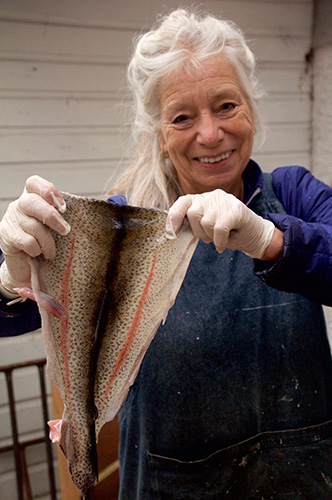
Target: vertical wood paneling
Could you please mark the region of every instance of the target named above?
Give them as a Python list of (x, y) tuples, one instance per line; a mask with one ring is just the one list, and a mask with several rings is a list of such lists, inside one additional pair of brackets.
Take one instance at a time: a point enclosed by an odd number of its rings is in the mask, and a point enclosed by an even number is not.
[[(127, 0), (123, 2), (112, 0), (31, 0), (24, 2), (17, 0), (0, 0), (0, 216), (10, 201), (19, 195), (27, 176), (37, 173), (55, 182), (60, 189), (90, 196), (101, 197), (108, 178), (116, 169), (119, 159), (126, 156), (128, 130), (126, 126), (129, 117), (125, 84), (125, 73), (134, 34), (149, 28), (157, 14), (178, 6), (178, 0), (167, 1), (167, 10), (161, 0)], [(267, 121), (269, 130), (266, 142), (254, 155), (266, 170), (271, 170), (278, 165), (298, 163), (310, 166), (310, 75), (307, 71), (305, 56), (311, 46), (313, 0), (217, 0), (205, 2), (205, 6), (213, 12), (235, 21), (244, 29), (257, 56), (259, 75), (268, 92), (267, 101), (262, 105)], [(16, 383), (20, 405), (21, 433), (26, 434), (35, 432), (40, 425), (37, 415), (39, 405), (34, 387), (37, 382), (32, 372), (18, 378)], [(42, 357), (44, 350), (39, 332), (18, 338), (1, 339), (0, 364)], [(13, 458), (8, 455), (0, 457), (0, 499), (16, 500), (14, 465)], [(47, 498), (41, 472), (45, 471), (45, 461), (38, 450), (29, 455), (31, 473), (37, 480), (36, 498)], [(9, 417), (4, 382), (0, 378), (0, 445), (10, 441)]]

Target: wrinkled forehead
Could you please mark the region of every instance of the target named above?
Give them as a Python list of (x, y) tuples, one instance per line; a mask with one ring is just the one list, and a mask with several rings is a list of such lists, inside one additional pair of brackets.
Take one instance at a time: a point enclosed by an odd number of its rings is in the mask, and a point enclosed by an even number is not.
[(236, 70), (234, 65), (224, 57), (214, 56), (199, 63), (195, 61), (190, 60), (184, 65), (172, 71), (163, 78), (159, 87), (159, 95), (161, 110), (165, 104), (175, 106), (181, 104), (181, 99), (190, 99), (192, 96), (206, 98), (234, 92), (244, 96)]

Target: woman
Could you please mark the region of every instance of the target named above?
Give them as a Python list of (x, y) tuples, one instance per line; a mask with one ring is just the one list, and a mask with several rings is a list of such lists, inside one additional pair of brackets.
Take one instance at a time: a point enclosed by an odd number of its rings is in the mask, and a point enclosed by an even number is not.
[[(112, 201), (136, 205), (170, 208), (166, 230), (174, 235), (186, 215), (199, 242), (176, 301), (147, 352), (138, 375), (120, 412), (120, 500), (229, 499), (326, 499), (331, 495), (332, 467), (331, 437), (332, 431), (332, 366), (321, 304), (331, 305), (332, 211), (332, 190), (299, 167), (278, 168), (272, 175), (264, 174), (251, 158), (254, 135), (261, 122), (257, 108), (258, 86), (254, 73), (255, 61), (239, 29), (231, 23), (178, 10), (166, 17), (156, 29), (144, 35), (138, 40), (128, 73), (135, 99), (136, 117), (133, 130), (137, 150), (133, 165), (112, 190)], [(17, 334), (26, 331), (22, 318), (32, 327), (39, 325), (35, 309), (28, 304), (5, 305), (14, 297), (14, 286), (29, 285), (30, 276), (25, 254), (54, 256), (54, 247), (47, 226), (63, 234), (69, 231), (59, 213), (63, 203), (60, 193), (47, 181), (34, 177), (28, 180), (22, 197), (10, 206), (0, 225), (0, 239), (5, 261), (1, 267), (1, 280), (3, 321)]]

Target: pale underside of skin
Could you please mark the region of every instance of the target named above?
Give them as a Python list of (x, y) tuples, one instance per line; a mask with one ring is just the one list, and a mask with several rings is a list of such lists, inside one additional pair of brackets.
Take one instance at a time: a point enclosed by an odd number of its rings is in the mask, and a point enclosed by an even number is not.
[[(61, 427), (60, 445), (67, 458), (69, 470), (73, 481), (84, 494), (97, 477), (96, 441), (101, 427), (115, 417), (125, 398), (130, 386), (134, 381), (144, 355), (160, 323), (166, 316), (175, 299), (182, 282), (197, 242), (188, 225), (184, 224), (176, 239), (166, 239), (164, 232), (167, 213), (163, 211), (126, 206), (78, 197), (62, 193), (67, 205), (64, 217), (71, 226), (71, 232), (66, 236), (54, 235), (57, 252), (55, 259), (46, 260), (42, 257), (32, 260), (32, 287), (42, 315), (42, 328), (48, 364), (48, 373), (53, 383), (58, 387), (65, 406)], [(68, 316), (59, 318), (45, 310), (45, 293), (67, 310)]]

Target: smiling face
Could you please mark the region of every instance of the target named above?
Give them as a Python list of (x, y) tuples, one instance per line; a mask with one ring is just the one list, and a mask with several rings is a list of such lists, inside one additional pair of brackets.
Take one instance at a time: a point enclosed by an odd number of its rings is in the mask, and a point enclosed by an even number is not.
[(254, 131), (253, 116), (242, 91), (234, 68), (229, 62), (219, 56), (213, 56), (205, 61), (199, 69), (193, 69), (189, 72), (182, 69), (170, 75), (163, 83), (160, 90), (161, 114), (161, 128), (159, 140), (162, 151), (167, 152), (177, 172), (180, 185), (184, 194), (196, 194), (220, 188), (242, 199), (243, 194), (242, 173), (248, 163), (252, 151)]

